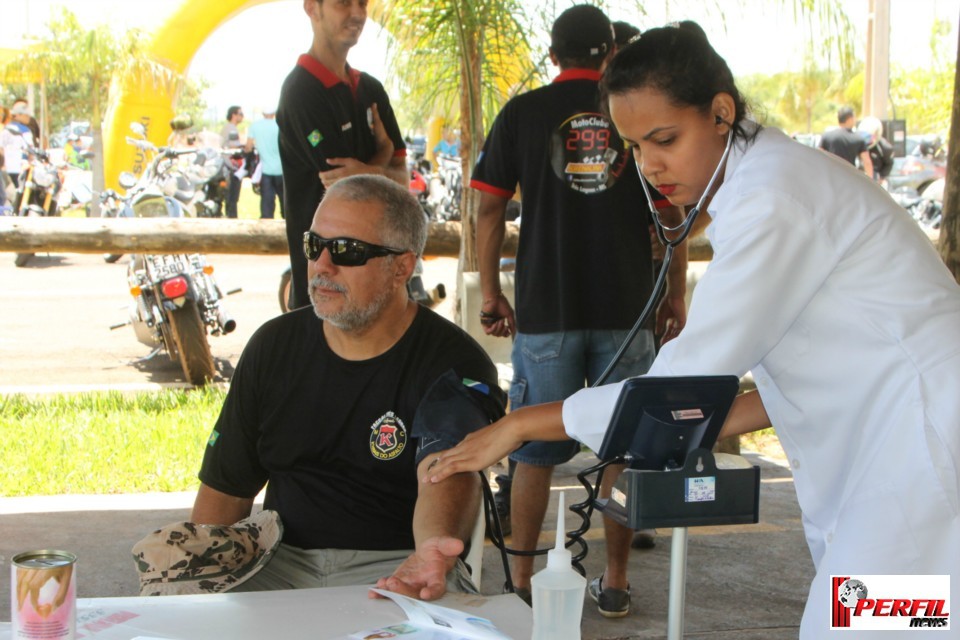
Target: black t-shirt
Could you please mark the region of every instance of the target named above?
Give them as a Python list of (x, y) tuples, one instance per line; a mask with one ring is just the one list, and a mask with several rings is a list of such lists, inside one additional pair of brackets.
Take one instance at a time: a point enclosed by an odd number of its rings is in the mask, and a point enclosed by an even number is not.
[(875, 179), (884, 178), (888, 177), (893, 168), (895, 151), (892, 145), (884, 137), (879, 137), (874, 145), (869, 148), (869, 152), (873, 166)]
[(840, 157), (856, 167), (856, 160), (862, 152), (867, 150), (867, 142), (863, 135), (842, 127), (827, 132), (821, 137), (820, 148)]
[(239, 361), (224, 405), (207, 445), (199, 477), (204, 484), (229, 495), (250, 498), (267, 485), (264, 508), (277, 510), (284, 525), (283, 542), (300, 548), (413, 549), (412, 518), (417, 494), (416, 463), (424, 454), (454, 446), (464, 434), (503, 416), (504, 396), (497, 384), (497, 371), (479, 345), (462, 330), (427, 308), (420, 307), (410, 328), (392, 349), (367, 361), (345, 361), (328, 349), (321, 323), (310, 307), (297, 310), (268, 321), (252, 336)]
[(351, 84), (343, 83), (333, 72), (305, 53), (283, 83), (276, 118), (279, 129), (279, 145), (284, 181), (284, 201), (287, 235), (291, 259), (294, 308), (309, 304), (306, 281), (306, 260), (302, 254), (302, 235), (308, 230), (325, 190), (317, 173), (333, 168), (325, 162), (327, 158), (354, 158), (366, 162), (375, 154), (376, 146), (372, 131), (371, 105), (376, 103), (380, 117), (393, 144), (395, 156), (405, 156), (405, 145), (389, 99), (381, 83), (367, 74), (350, 69)]
[(515, 304), (518, 330), (525, 333), (543, 333), (567, 330), (627, 329), (634, 324), (651, 292), (653, 283), (649, 229), (650, 214), (633, 158), (607, 117), (600, 113), (598, 90), (599, 72), (577, 69), (564, 71), (553, 83), (511, 99), (498, 114), (473, 173), (471, 187), (510, 199), (519, 183), (523, 202), (516, 271)]

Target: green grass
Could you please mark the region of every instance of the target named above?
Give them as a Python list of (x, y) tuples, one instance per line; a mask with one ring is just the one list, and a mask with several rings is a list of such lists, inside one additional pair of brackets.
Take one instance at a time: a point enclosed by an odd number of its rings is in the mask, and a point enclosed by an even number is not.
[(137, 394), (113, 392), (54, 396), (38, 398), (15, 395), (0, 398), (0, 492), (4, 496), (75, 494), (98, 494), (182, 491), (195, 490), (198, 485), (197, 475), (205, 444), (223, 402), (225, 390), (213, 387), (192, 390), (174, 390)]

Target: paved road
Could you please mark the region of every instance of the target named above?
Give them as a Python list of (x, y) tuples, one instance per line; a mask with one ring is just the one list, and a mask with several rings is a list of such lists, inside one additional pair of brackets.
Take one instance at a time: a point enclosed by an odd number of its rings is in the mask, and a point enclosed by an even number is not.
[[(106, 388), (138, 388), (143, 386), (183, 384), (181, 366), (164, 354), (144, 361), (150, 350), (136, 340), (132, 327), (108, 328), (127, 321), (130, 298), (126, 282), (127, 256), (114, 264), (106, 264), (98, 254), (39, 254), (24, 268), (15, 268), (12, 253), (0, 253), (0, 393), (31, 392), (50, 386), (69, 389)], [(220, 381), (228, 380), (245, 343), (256, 328), (278, 313), (278, 284), (287, 260), (282, 256), (210, 255), (209, 260), (223, 292), (240, 287), (242, 291), (227, 298), (224, 305), (237, 322), (236, 332), (226, 336), (209, 338)], [(448, 258), (428, 261), (425, 283), (430, 288), (443, 279), (452, 296), (456, 261)]]

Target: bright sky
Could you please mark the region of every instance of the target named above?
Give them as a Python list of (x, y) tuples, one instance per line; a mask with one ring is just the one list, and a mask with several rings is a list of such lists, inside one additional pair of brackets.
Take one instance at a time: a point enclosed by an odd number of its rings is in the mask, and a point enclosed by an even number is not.
[[(277, 0), (244, 11), (217, 29), (197, 52), (191, 64), (190, 75), (206, 78), (212, 85), (206, 97), (217, 120), (222, 119), (229, 104), (240, 104), (249, 115), (277, 100), (280, 85), (300, 54), (308, 48), (311, 36), (301, 0)], [(760, 13), (743, 10), (735, 2), (723, 2), (725, 16), (707, 11), (714, 3), (690, 0), (659, 0), (645, 3), (647, 15), (638, 15), (636, 9), (610, 10), (611, 19), (623, 19), (645, 28), (688, 16), (678, 15), (684, 6), (697, 8), (694, 18), (704, 27), (718, 52), (727, 59), (735, 75), (799, 68), (803, 55), (803, 31), (793, 25), (792, 10), (770, 8), (769, 0), (752, 0), (747, 4), (764, 8)], [(956, 58), (957, 26), (960, 21), (960, 0), (891, 0), (891, 61), (911, 68), (928, 64), (930, 28), (935, 17), (948, 20), (953, 27), (951, 57)], [(119, 27), (139, 26), (150, 29), (179, 6), (182, 0), (70, 0), (66, 3), (83, 23), (92, 25), (107, 19)], [(34, 32), (41, 31), (54, 5), (64, 4), (66, 0), (3, 0), (0, 45), (20, 36), (25, 24)], [(351, 52), (351, 65), (384, 79), (385, 46), (377, 25), (369, 22), (359, 43)], [(864, 48), (868, 0), (840, 0), (859, 32), (859, 50)], [(624, 7), (636, 7), (632, 0), (622, 0)], [(555, 1), (558, 6), (566, 6), (563, 0)]]

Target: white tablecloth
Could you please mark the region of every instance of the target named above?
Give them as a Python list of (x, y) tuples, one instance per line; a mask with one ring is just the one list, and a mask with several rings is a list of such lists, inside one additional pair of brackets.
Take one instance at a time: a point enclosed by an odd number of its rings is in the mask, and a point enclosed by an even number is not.
[[(77, 637), (105, 640), (129, 640), (139, 637), (159, 638), (175, 640), (298, 640), (323, 640), (377, 627), (403, 622), (406, 618), (399, 606), (391, 600), (368, 600), (366, 587), (341, 587), (336, 588), (189, 596), (106, 598), (79, 599), (77, 605)], [(513, 594), (488, 597), (449, 594), (435, 604), (468, 612), (490, 620), (502, 631), (512, 638), (524, 640), (532, 635), (532, 610)], [(12, 639), (11, 623), (0, 623), (0, 640)]]

